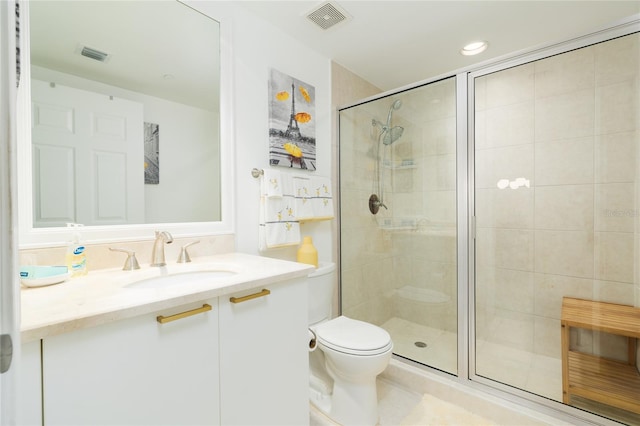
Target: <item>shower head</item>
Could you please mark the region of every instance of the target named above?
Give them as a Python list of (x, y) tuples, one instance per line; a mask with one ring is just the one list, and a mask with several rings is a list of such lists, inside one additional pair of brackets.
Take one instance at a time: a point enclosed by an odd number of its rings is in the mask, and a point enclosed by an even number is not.
[(399, 126), (395, 126), (386, 130), (384, 133), (383, 139), (382, 140), (384, 145), (389, 145), (396, 141), (397, 140), (402, 136), (404, 129), (403, 127)]
[(391, 105), (388, 115), (387, 123), (387, 127), (391, 127), (391, 122), (392, 114), (394, 110), (398, 110), (402, 105), (402, 101), (398, 99)]

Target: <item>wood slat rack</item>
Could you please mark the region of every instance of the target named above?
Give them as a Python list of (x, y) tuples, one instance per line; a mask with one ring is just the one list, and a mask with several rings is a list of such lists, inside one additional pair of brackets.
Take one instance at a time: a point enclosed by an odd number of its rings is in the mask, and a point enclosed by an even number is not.
[[(640, 375), (636, 367), (636, 343), (640, 336), (640, 309), (631, 306), (564, 297), (563, 299), (561, 320), (562, 350), (563, 402), (571, 405), (571, 395), (578, 396), (640, 414)], [(614, 360), (570, 350), (570, 331), (571, 327), (594, 330), (628, 337), (628, 351), (627, 362)]]

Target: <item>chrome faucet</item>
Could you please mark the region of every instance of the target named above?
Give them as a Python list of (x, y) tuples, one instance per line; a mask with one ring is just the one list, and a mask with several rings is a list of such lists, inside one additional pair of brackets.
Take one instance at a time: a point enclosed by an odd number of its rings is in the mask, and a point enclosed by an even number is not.
[(165, 258), (164, 247), (164, 243), (169, 244), (173, 242), (173, 238), (169, 232), (165, 231), (155, 231), (155, 241), (153, 246), (152, 257), (152, 261), (151, 266), (155, 266), (158, 267), (166, 265)]

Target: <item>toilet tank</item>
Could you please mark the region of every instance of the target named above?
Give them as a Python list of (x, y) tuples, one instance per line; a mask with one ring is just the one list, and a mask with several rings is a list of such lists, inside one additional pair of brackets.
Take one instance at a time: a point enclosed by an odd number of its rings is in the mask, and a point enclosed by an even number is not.
[(332, 303), (334, 280), (336, 265), (332, 262), (319, 262), (318, 268), (308, 275), (308, 311), (309, 325), (311, 325), (331, 318), (332, 308)]

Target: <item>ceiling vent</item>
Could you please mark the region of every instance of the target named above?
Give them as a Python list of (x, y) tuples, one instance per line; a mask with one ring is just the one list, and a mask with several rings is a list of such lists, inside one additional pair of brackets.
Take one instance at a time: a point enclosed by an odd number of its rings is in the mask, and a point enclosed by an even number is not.
[(350, 19), (349, 14), (336, 4), (332, 2), (325, 2), (307, 14), (307, 18), (318, 26), (324, 30), (326, 30), (341, 22), (345, 22)]
[(77, 46), (76, 52), (83, 56), (101, 62), (107, 62), (110, 58), (110, 54), (100, 51), (96, 49), (85, 46)]

